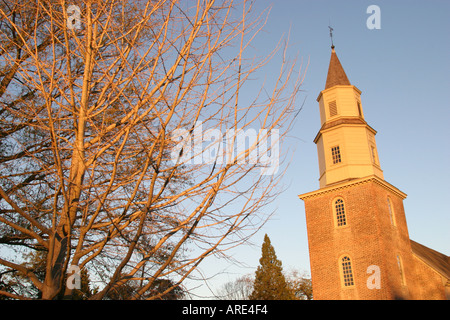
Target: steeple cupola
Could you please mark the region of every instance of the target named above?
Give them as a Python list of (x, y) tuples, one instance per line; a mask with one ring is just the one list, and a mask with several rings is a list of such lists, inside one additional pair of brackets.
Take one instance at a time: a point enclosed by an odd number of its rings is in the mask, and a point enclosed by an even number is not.
[(379, 162), (375, 138), (376, 131), (365, 122), (364, 118), (361, 100), (361, 91), (351, 84), (337, 56), (333, 45), (325, 88), (319, 95), (317, 99), (319, 103), (321, 124), (321, 128), (314, 141), (317, 145), (319, 158), (320, 182), (320, 188), (338, 182), (373, 175), (383, 179), (383, 175)]

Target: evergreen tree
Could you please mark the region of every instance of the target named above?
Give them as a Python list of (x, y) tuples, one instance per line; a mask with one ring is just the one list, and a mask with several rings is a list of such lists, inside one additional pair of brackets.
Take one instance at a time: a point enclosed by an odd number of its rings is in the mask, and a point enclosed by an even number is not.
[(287, 283), (282, 271), (282, 264), (280, 260), (278, 260), (273, 246), (272, 246), (269, 238), (266, 233), (262, 247), (262, 256), (260, 259), (260, 264), (256, 271), (253, 291), (249, 298), (251, 300), (291, 300), (295, 298)]

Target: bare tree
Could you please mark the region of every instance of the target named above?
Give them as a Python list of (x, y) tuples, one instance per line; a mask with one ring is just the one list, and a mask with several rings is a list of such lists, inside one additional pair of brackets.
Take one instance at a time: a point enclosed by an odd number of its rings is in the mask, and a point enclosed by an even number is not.
[(249, 300), (249, 297), (253, 290), (253, 279), (249, 275), (245, 275), (240, 277), (233, 281), (227, 282), (222, 286), (217, 295), (218, 299), (229, 300)]
[(313, 298), (312, 285), (311, 278), (308, 274), (304, 273), (305, 272), (301, 273), (297, 270), (293, 269), (285, 274), (286, 279), (290, 288), (298, 300), (312, 300)]
[[(270, 55), (257, 59), (246, 54), (252, 41), (265, 24), (266, 13), (255, 15), (247, 2), (203, 0), (193, 5), (189, 2), (169, 0), (127, 1), (123, 0), (49, 1), (2, 1), (0, 7), (0, 246), (0, 267), (10, 275), (19, 274), (38, 290), (42, 299), (54, 299), (61, 296), (71, 297), (73, 289), (64, 282), (71, 265), (89, 271), (90, 279), (99, 279), (105, 283), (90, 299), (102, 299), (122, 287), (135, 289), (126, 295), (133, 299), (158, 299), (178, 288), (205, 258), (213, 254), (225, 254), (226, 250), (243, 243), (260, 227), (267, 217), (261, 209), (277, 195), (282, 174), (282, 158), (278, 163), (278, 149), (290, 127), (302, 76), (287, 59), (284, 52), (279, 74), (274, 77), (271, 91), (263, 87), (253, 94), (253, 100), (241, 102), (246, 82), (281, 49), (280, 43)], [(43, 280), (18, 252), (44, 251), (46, 260)], [(36, 298), (33, 294), (0, 289), (0, 295), (14, 299)], [(164, 290), (153, 290), (160, 283), (165, 283)]]

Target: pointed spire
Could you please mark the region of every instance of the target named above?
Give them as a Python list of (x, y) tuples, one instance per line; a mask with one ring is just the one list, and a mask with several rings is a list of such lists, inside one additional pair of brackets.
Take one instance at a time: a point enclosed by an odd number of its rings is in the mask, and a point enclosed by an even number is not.
[(327, 78), (325, 88), (326, 89), (330, 88), (337, 85), (351, 85), (341, 64), (336, 54), (334, 47), (334, 45), (331, 46), (332, 50), (330, 61)]

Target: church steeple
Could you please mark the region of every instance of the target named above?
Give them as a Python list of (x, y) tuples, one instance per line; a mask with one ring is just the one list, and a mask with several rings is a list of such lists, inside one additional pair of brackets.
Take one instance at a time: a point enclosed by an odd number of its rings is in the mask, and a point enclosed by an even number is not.
[(332, 45), (332, 51), (329, 66), (325, 89), (327, 89), (337, 85), (350, 85), (350, 82), (338, 58), (336, 54), (334, 45)]
[(317, 145), (319, 160), (320, 176), (319, 180), (321, 188), (335, 183), (374, 175), (384, 180), (378, 157), (375, 137), (376, 131), (368, 125), (364, 118), (361, 100), (361, 91), (351, 84), (337, 56), (333, 44), (325, 89), (318, 95), (321, 123), (321, 128), (314, 141)]
[[(350, 83), (338, 59), (332, 42), (332, 49), (326, 88), (322, 90), (318, 98), (321, 122), (321, 127), (314, 141), (317, 146), (320, 174), (320, 189), (299, 195), (305, 204), (305, 209), (312, 283), (315, 300), (352, 299), (430, 299), (431, 294), (439, 299), (448, 299), (448, 287), (449, 275), (440, 271), (425, 271), (430, 266), (423, 257), (415, 243), (413, 247), (409, 237), (403, 202), (407, 195), (384, 180), (377, 153), (375, 138), (376, 131), (368, 125), (363, 116), (361, 102), (361, 91)], [(445, 276), (432, 278), (439, 273)]]
[[(299, 196), (305, 203), (305, 209), (314, 299), (391, 299), (409, 297), (407, 285), (412, 285), (413, 274), (411, 272), (412, 256), (403, 205), (404, 193), (385, 181), (378, 157), (375, 138), (376, 132), (364, 119), (360, 90), (351, 84), (332, 46), (331, 56), (325, 89), (321, 91), (318, 97), (321, 125), (320, 129), (314, 140), (317, 146), (319, 165), (319, 189)], [(372, 267), (378, 270), (380, 284), (375, 291), (372, 285), (367, 279)]]

